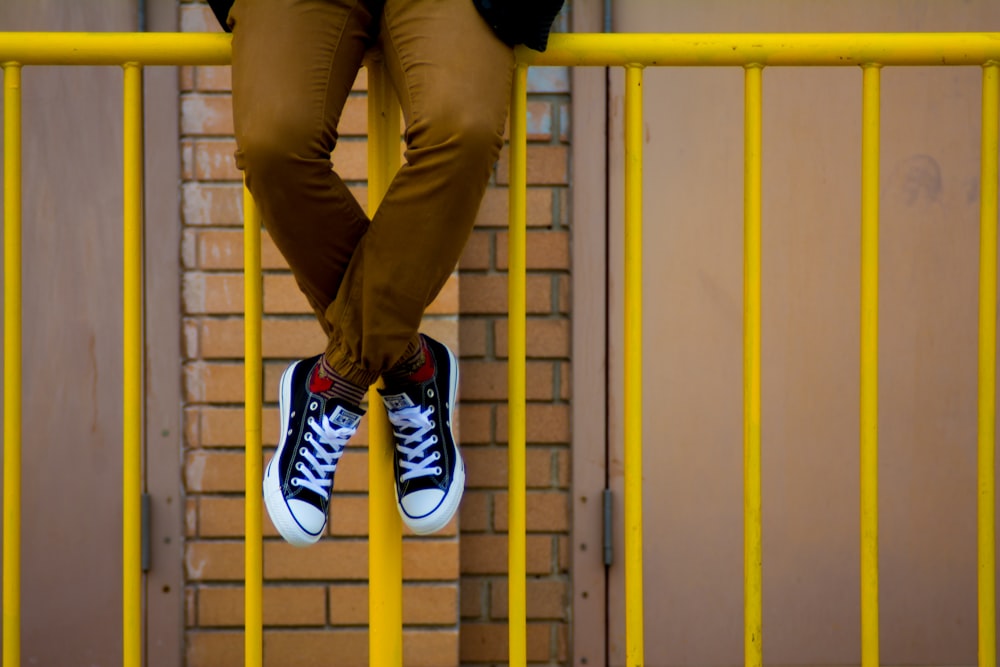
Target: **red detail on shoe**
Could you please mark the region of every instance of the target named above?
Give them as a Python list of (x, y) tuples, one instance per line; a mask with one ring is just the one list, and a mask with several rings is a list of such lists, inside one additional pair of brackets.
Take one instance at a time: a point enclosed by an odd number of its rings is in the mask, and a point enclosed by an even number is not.
[(317, 363), (310, 376), (309, 386), (308, 388), (310, 393), (317, 394), (330, 390), (333, 385), (333, 379), (328, 377), (321, 377), (319, 373), (319, 364)]
[(409, 379), (413, 383), (422, 383), (432, 378), (434, 374), (435, 369), (433, 357), (425, 341), (421, 338), (421, 343), (423, 350), (425, 359), (423, 365), (412, 374)]

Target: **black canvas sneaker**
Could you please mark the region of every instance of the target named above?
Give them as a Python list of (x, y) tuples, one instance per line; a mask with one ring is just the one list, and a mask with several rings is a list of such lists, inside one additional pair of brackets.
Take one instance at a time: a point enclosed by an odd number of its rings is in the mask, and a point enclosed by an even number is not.
[(325, 379), (316, 377), (314, 369), (321, 356), (292, 363), (282, 376), (279, 391), (280, 416), (282, 428), (277, 449), (266, 469), (263, 482), (264, 501), (273, 524), (284, 539), (295, 546), (307, 546), (315, 543), (324, 532), (335, 470), (348, 441), (357, 430), (363, 411), (335, 399), (326, 399), (316, 393), (323, 390)]
[(458, 368), (455, 356), (446, 346), (422, 334), (426, 352), (432, 356), (434, 373), (428, 380), (381, 392), (393, 431), (395, 447), (394, 466), (396, 496), (402, 520), (417, 534), (428, 534), (438, 531), (448, 523), (457, 509), (464, 491), (465, 475), (464, 464), (452, 433), (452, 418), (457, 394)]

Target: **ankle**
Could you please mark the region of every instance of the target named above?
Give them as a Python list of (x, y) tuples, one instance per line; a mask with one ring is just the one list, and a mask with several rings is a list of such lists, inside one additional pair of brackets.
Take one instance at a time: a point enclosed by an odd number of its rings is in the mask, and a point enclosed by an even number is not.
[(309, 391), (328, 400), (335, 399), (340, 401), (353, 408), (359, 408), (368, 388), (351, 383), (334, 371), (324, 355), (316, 364), (309, 377)]

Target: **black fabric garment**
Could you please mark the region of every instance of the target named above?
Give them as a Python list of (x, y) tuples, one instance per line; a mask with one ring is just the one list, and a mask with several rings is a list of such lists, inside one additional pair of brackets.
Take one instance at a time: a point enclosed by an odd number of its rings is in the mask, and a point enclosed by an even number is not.
[(229, 33), (230, 29), (227, 23), (228, 14), (235, 0), (208, 0), (208, 3), (219, 22), (222, 27)]
[[(511, 46), (522, 44), (538, 51), (545, 51), (551, 26), (566, 0), (472, 0), (479, 12), (501, 40)], [(228, 32), (227, 17), (235, 0), (207, 0), (222, 27)]]
[(564, 4), (564, 0), (472, 0), (480, 13), (501, 40), (511, 46), (522, 44), (536, 51), (545, 51), (552, 24)]

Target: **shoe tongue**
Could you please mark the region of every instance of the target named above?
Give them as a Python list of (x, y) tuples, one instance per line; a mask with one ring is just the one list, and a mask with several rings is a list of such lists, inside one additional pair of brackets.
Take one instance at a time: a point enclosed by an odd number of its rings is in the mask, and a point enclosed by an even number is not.
[(399, 393), (401, 394), (382, 395), (383, 401), (387, 409), (392, 410), (397, 410), (409, 407), (413, 407), (415, 404), (409, 396), (405, 393)]
[(361, 419), (361, 415), (354, 413), (341, 405), (337, 405), (329, 417), (330, 422), (340, 427), (355, 428)]

